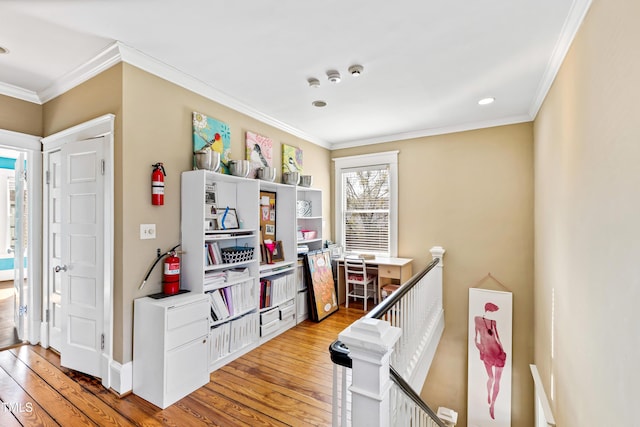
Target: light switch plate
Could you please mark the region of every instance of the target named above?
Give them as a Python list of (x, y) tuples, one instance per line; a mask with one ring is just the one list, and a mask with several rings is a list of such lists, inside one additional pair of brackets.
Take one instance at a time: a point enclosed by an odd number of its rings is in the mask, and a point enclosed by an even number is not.
[(155, 239), (156, 237), (156, 224), (140, 224), (140, 239)]

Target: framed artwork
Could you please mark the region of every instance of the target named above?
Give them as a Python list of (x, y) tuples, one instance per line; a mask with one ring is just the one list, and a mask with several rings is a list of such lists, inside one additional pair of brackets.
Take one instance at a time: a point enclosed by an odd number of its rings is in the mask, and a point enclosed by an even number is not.
[(230, 174), (227, 166), (230, 154), (230, 129), (227, 124), (198, 112), (193, 112), (193, 152), (197, 151), (207, 146), (220, 154), (221, 163), (220, 170), (223, 173)]
[(303, 150), (297, 147), (291, 146), (286, 144), (282, 144), (282, 172), (298, 172), (301, 176), (303, 172)]
[(316, 321), (320, 321), (338, 310), (338, 305), (332, 270), (330, 254), (327, 249), (310, 252), (305, 256), (307, 283), (309, 283), (309, 303), (311, 318)]
[(285, 260), (282, 244), (282, 241), (275, 241), (269, 245), (265, 244), (267, 247), (267, 258), (269, 265), (277, 262), (281, 262)]
[(221, 230), (234, 229), (238, 229), (239, 225), (236, 210), (233, 208), (225, 207), (227, 208), (216, 208), (217, 225), (217, 229)]
[(511, 426), (511, 391), (512, 369), (512, 293), (474, 288), (470, 288), (469, 293), (468, 367), (468, 390), (467, 425), (506, 427)]
[(250, 168), (249, 177), (255, 177), (257, 168), (262, 167), (271, 167), (272, 163), (272, 154), (273, 140), (267, 137), (248, 131), (245, 133), (246, 147), (246, 159), (250, 161)]

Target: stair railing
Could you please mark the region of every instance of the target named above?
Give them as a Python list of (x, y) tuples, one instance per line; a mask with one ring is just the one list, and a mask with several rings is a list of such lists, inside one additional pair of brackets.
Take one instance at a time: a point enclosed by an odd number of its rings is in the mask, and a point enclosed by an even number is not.
[(421, 272), (411, 278), (369, 313), (343, 331), (330, 347), (331, 358), (334, 363), (333, 378), (333, 426), (387, 426), (392, 425), (445, 426), (414, 390), (422, 387), (444, 328), (444, 315), (442, 301), (442, 258), (445, 251), (440, 247), (435, 247), (431, 249), (433, 261)]

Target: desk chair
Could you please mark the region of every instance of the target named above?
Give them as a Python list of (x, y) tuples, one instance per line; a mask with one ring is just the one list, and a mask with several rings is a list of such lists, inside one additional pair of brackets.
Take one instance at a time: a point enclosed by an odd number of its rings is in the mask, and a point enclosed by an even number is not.
[(355, 298), (362, 298), (364, 301), (364, 310), (367, 311), (367, 302), (368, 298), (372, 297), (376, 305), (378, 300), (377, 276), (367, 272), (367, 267), (363, 258), (357, 257), (348, 257), (344, 258), (345, 283), (346, 287), (346, 301), (345, 306), (348, 307), (350, 297)]

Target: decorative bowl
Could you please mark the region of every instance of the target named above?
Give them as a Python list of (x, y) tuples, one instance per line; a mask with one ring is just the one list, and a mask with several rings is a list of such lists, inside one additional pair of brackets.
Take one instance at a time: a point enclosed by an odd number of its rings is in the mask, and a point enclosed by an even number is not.
[(247, 177), (250, 171), (250, 162), (247, 160), (229, 160), (228, 165), (229, 170), (232, 175), (242, 177)]
[(212, 150), (209, 148), (205, 148), (194, 152), (195, 164), (197, 169), (211, 170), (215, 172), (219, 170), (220, 164), (220, 153)]
[(300, 178), (299, 185), (303, 187), (310, 187), (312, 184), (312, 175), (301, 175)]
[(284, 172), (282, 176), (282, 181), (284, 184), (293, 185), (297, 185), (299, 181), (300, 177), (299, 173), (297, 172)]
[(256, 176), (258, 179), (267, 181), (271, 182), (275, 181), (276, 177), (276, 168), (274, 167), (259, 167), (256, 171)]

